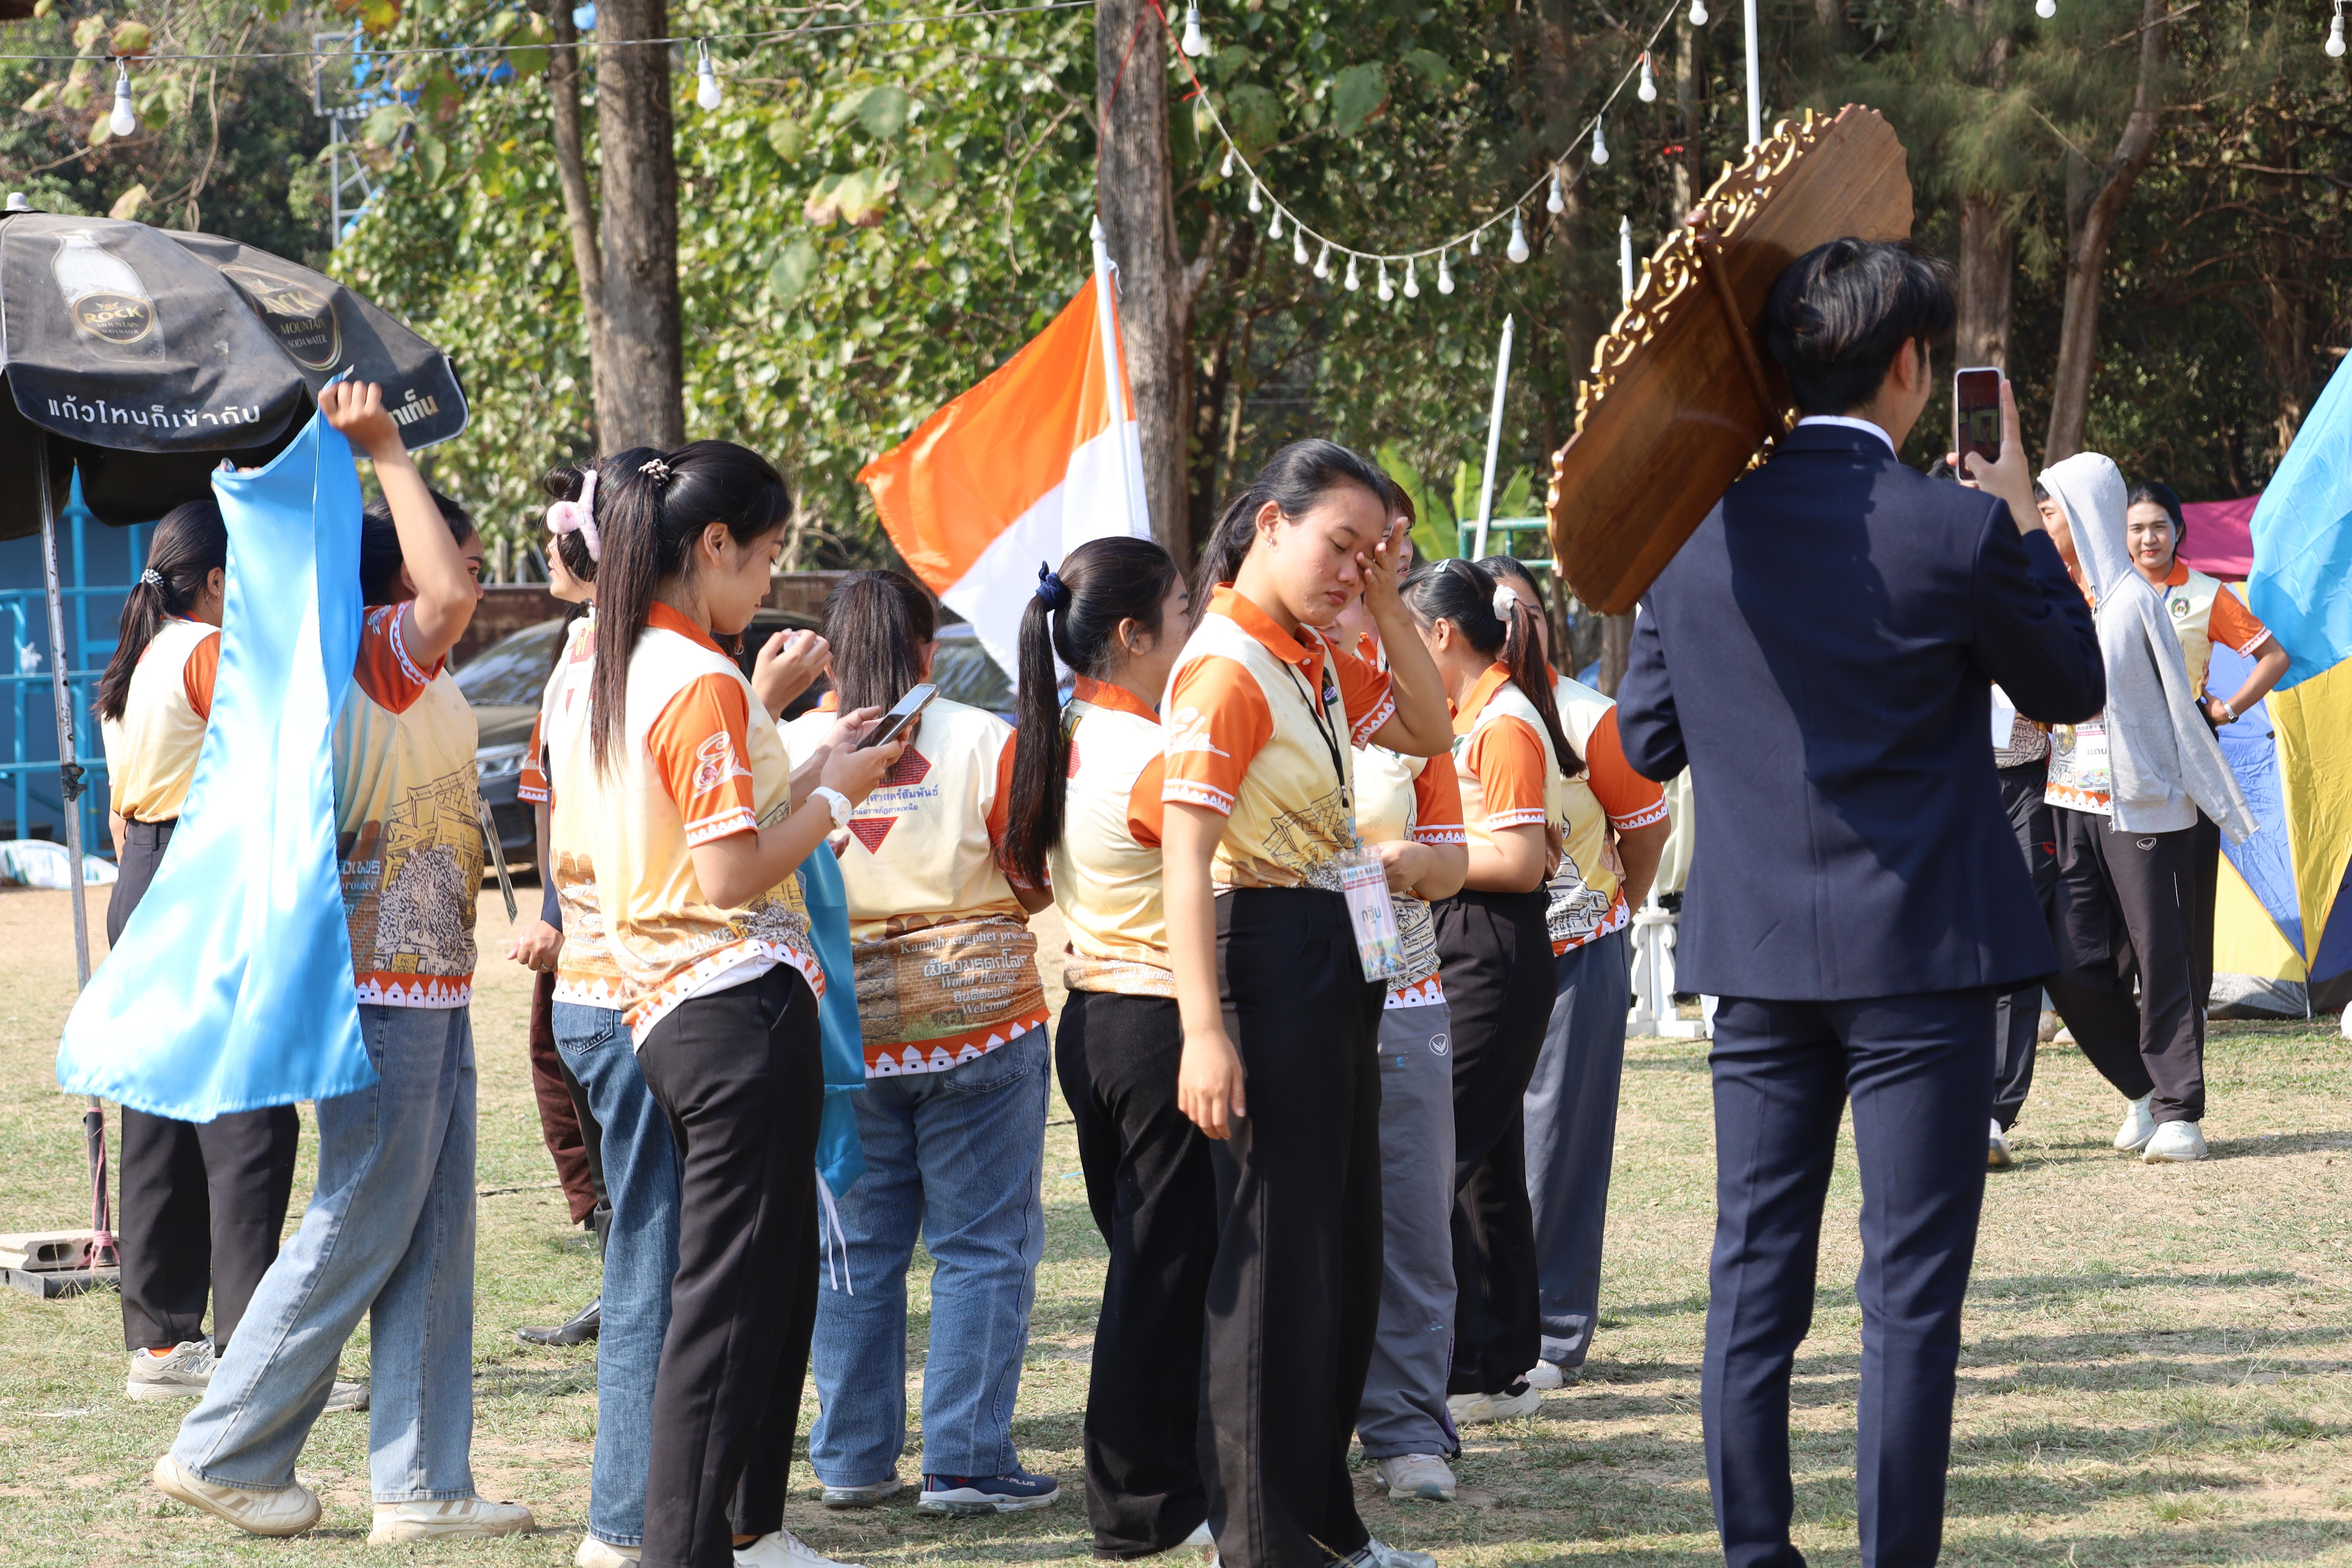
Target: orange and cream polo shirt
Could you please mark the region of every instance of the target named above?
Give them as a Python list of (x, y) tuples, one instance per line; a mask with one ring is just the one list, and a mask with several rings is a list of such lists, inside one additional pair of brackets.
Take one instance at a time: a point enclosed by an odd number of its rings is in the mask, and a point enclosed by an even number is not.
[[(1466, 844), (1458, 782), (1450, 763), (1432, 766), (1438, 759), (1407, 757), (1382, 748), (1358, 747), (1354, 760), (1360, 837), (1366, 845), (1407, 841), (1438, 845)], [(1408, 966), (1407, 978), (1391, 989), (1385, 1006), (1393, 1010), (1444, 1002), (1433, 915), (1426, 901), (1411, 894), (1391, 892), (1391, 902)]]
[(1066, 989), (1166, 997), (1175, 996), (1162, 899), (1160, 842), (1164, 816), (1162, 731), (1155, 712), (1123, 688), (1080, 676), (1062, 719), (1069, 747), (1062, 837), (1048, 855), (1053, 891), (1070, 935), (1063, 979)]
[[(630, 661), (622, 734), (610, 770), (599, 771), (593, 758), (586, 665), (573, 665), (546, 739), (553, 770), (551, 836), (566, 856), (586, 855), (615, 984), (611, 994), (583, 994), (576, 978), (571, 1000), (622, 1009), (636, 1046), (666, 1015), (694, 995), (748, 982), (781, 963), (798, 970), (819, 997), (825, 992), (797, 878), (793, 875), (739, 908), (710, 903), (699, 887), (690, 853), (695, 847), (780, 823), (790, 816), (790, 763), (773, 724), (752, 721), (755, 697), (739, 668), (702, 629), (667, 605), (655, 605)], [(566, 957), (574, 907), (566, 902)]]
[(121, 719), (103, 720), (100, 728), (108, 771), (111, 811), (130, 820), (153, 824), (176, 819), (183, 808), (208, 721), (220, 656), (219, 628), (190, 619), (171, 616), (160, 626), (135, 665)]
[(1164, 699), (1166, 763), (1163, 801), (1207, 807), (1227, 816), (1228, 824), (1212, 861), (1214, 889), (1313, 886), (1337, 890), (1336, 856), (1360, 843), (1351, 816), (1352, 748), (1368, 741), (1396, 710), (1388, 674), (1307, 626), (1295, 637), (1230, 584), (1222, 584), (1184, 647)]
[(1614, 835), (1667, 820), (1663, 787), (1633, 772), (1623, 755), (1612, 699), (1561, 675), (1554, 684), (1555, 707), (1570, 743), (1577, 747), (1585, 763), (1582, 774), (1566, 783), (1568, 810), (1563, 858), (1551, 882), (1548, 921), (1555, 956), (1627, 926), (1632, 913), (1622, 889), (1623, 868)]
[(1548, 732), (1536, 710), (1499, 661), (1484, 671), (1454, 711), (1453, 756), (1463, 797), (1464, 820), (1472, 842), (1494, 846), (1496, 832), (1515, 826), (1557, 826), (1564, 838), (1569, 826), (1568, 782), (1559, 772)]
[[(848, 822), (851, 843), (841, 855), (867, 1073), (875, 1077), (946, 1070), (1045, 1026), (1047, 1010), (1027, 917), (998, 858), (1010, 805), (1013, 730), (988, 711), (939, 698), (924, 710), (906, 752)], [(810, 755), (837, 718), (835, 700), (795, 720), (783, 732), (795, 766)]]
[(571, 708), (587, 704), (594, 662), (593, 620), (584, 616), (567, 627), (562, 649), (547, 682), (518, 795), (550, 804), (549, 850), (562, 931), (552, 997), (558, 1001), (617, 1009), (625, 998), (625, 986), (609, 949), (596, 889), (591, 838), (595, 801), (593, 796), (580, 813), (569, 809), (569, 803), (556, 799), (548, 780), (546, 736), (561, 729)]
[(2226, 584), (2176, 560), (2163, 588), (2167, 616), (2182, 647), (2193, 691), (2206, 696), (2212, 646), (2218, 642), (2248, 658), (2252, 658), (2272, 636), (2265, 625), (2252, 614)]
[(353, 679), (338, 718), (332, 744), (341, 881), (359, 1002), (393, 1006), (453, 1008), (468, 1005), (476, 960), (474, 932), (477, 896), (486, 859), (475, 761), (478, 732), (471, 708), (441, 660), (429, 670), (417, 667), (403, 647), (404, 604), (373, 606), (365, 612)]

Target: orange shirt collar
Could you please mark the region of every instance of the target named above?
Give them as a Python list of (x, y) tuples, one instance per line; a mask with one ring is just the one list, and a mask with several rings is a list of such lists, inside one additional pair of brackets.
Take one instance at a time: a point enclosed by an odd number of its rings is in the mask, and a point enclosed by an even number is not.
[(840, 709), (840, 696), (837, 689), (826, 691), (821, 698), (816, 706), (816, 710), (828, 713), (838, 712)]
[(1157, 712), (1124, 688), (1080, 675), (1075, 678), (1073, 695), (1075, 700), (1085, 701), (1096, 707), (1129, 713), (1158, 723)]
[(1503, 663), (1496, 662), (1484, 671), (1454, 713), (1453, 728), (1455, 736), (1470, 733), (1479, 713), (1499, 687), (1510, 679), (1509, 670)]
[(2164, 580), (2163, 586), (2178, 586), (2185, 584), (2188, 581), (2189, 567), (2176, 555), (2172, 567)]
[(648, 615), (648, 628), (657, 627), (685, 637), (714, 652), (723, 652), (709, 634), (669, 605), (656, 601), (652, 605)]
[(1320, 646), (1311, 650), (1297, 638), (1284, 631), (1260, 605), (1241, 593), (1229, 582), (1213, 588), (1209, 613), (1225, 616), (1252, 635), (1276, 658), (1288, 665), (1319, 668), (1323, 659)]

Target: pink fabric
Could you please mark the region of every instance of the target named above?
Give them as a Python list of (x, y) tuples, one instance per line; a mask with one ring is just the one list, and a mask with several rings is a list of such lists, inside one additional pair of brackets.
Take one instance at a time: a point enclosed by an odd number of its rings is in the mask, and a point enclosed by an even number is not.
[(2184, 503), (2182, 510), (2188, 531), (2179, 557), (2194, 568), (2220, 579), (2242, 583), (2250, 574), (2252, 563), (2250, 524), (2259, 496), (2222, 501)]

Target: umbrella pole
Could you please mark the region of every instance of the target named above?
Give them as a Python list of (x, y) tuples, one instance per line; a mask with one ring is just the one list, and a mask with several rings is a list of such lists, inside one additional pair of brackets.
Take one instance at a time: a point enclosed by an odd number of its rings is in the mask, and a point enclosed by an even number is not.
[[(78, 991), (88, 984), (90, 970), (87, 902), (83, 878), (84, 848), (79, 804), (84, 786), (78, 749), (64, 629), (54, 510), (49, 478), (48, 442), (37, 441), (36, 481), (42, 522), (43, 557), (50, 645), (53, 695), (77, 960)], [(91, 1185), (91, 1240), (88, 1267), (111, 1267), (117, 1262), (107, 1186), (107, 1151), (105, 1114), (101, 1100), (92, 1095), (82, 1118)]]

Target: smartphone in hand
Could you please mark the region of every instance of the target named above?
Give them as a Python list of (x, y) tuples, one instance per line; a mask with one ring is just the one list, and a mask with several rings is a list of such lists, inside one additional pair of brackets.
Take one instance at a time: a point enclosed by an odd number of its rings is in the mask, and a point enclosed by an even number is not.
[(1962, 368), (1954, 374), (1954, 466), (1957, 479), (1974, 480), (1967, 460), (1971, 452), (1979, 456), (1987, 467), (1999, 460), (2001, 447), (2000, 371), (1995, 368)]
[(923, 683), (912, 688), (882, 719), (876, 727), (856, 748), (861, 750), (888, 743), (898, 739), (938, 694), (938, 689), (934, 684)]

